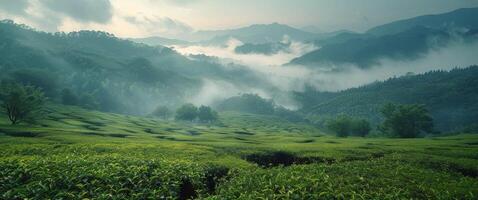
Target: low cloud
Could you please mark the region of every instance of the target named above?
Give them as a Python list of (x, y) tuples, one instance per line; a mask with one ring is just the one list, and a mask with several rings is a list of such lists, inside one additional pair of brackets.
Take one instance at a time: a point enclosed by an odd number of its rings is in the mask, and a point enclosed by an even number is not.
[(246, 65), (249, 69), (257, 73), (258, 77), (262, 77), (277, 89), (272, 89), (260, 86), (245, 88), (239, 88), (227, 82), (216, 82), (208, 80), (204, 81), (203, 89), (199, 92), (197, 96), (192, 98), (195, 102), (199, 102), (203, 104), (208, 104), (212, 102), (242, 93), (256, 93), (265, 98), (272, 98), (279, 104), (293, 109), (299, 107), (294, 101), (294, 99), (291, 95), (291, 91), (302, 91), (306, 86), (312, 86), (321, 91), (338, 91), (368, 84), (376, 81), (385, 80), (391, 77), (400, 76), (404, 75), (410, 72), (415, 74), (427, 72), (433, 70), (449, 70), (458, 67), (469, 67), (467, 66), (478, 64), (478, 58), (475, 53), (478, 52), (478, 42), (474, 42), (456, 41), (444, 48), (432, 50), (419, 59), (412, 61), (399, 61), (387, 59), (380, 60), (378, 64), (368, 69), (362, 69), (354, 65), (347, 65), (333, 66), (333, 68), (339, 68), (344, 70), (325, 70), (321, 67), (313, 68), (299, 65), (291, 66), (290, 65), (284, 66), (282, 64), (287, 63), (291, 56), (282, 52), (277, 54), (268, 56), (255, 54), (249, 55), (234, 54), (233, 47), (238, 45), (239, 41), (231, 40), (224, 47), (202, 46), (176, 47), (176, 50), (185, 54), (203, 54), (220, 57), (229, 62), (239, 62)]
[(21, 15), (25, 14), (25, 10), (28, 8), (29, 4), (29, 0), (0, 0), (0, 10), (1, 10), (10, 14), (17, 15)]
[(137, 27), (146, 32), (152, 36), (172, 36), (184, 34), (187, 34), (193, 31), (192, 27), (184, 23), (174, 19), (168, 17), (150, 16), (136, 15), (138, 16), (128, 16), (123, 18), (132, 25)]
[(294, 41), (286, 41), (290, 43), (290, 47), (287, 49), (271, 55), (257, 54), (239, 54), (235, 52), (236, 47), (243, 45), (241, 41), (231, 37), (224, 45), (215, 46), (209, 45), (178, 46), (173, 46), (174, 49), (183, 54), (187, 55), (191, 54), (193, 55), (202, 54), (227, 59), (233, 62), (253, 67), (258, 68), (262, 66), (274, 66), (281, 65), (287, 63), (292, 59), (314, 50), (318, 48), (313, 45)]
[(200, 0), (166, 0), (168, 3), (179, 6), (186, 6), (197, 2)]
[(359, 67), (351, 65), (347, 66), (336, 66), (336, 67), (346, 69), (338, 72), (331, 71), (327, 72), (323, 71), (316, 71), (312, 70), (309, 72), (307, 77), (303, 77), (306, 83), (315, 86), (318, 90), (325, 91), (333, 91), (342, 90), (371, 83), (378, 80), (385, 80), (391, 77), (400, 76), (404, 75), (410, 72), (416, 74), (423, 73), (434, 70), (450, 70), (459, 67), (466, 67), (478, 64), (478, 58), (475, 53), (478, 52), (478, 42), (468, 43), (457, 41), (444, 48), (438, 49), (431, 51), (418, 60), (410, 61), (398, 61), (387, 59), (382, 59), (379, 64), (369, 69), (360, 69)]
[(113, 15), (113, 9), (111, 4), (109, 0), (75, 0), (71, 1), (67, 0), (41, 0), (42, 4), (46, 7), (56, 12), (61, 13), (76, 20), (80, 22), (91, 22), (104, 24), (109, 22)]

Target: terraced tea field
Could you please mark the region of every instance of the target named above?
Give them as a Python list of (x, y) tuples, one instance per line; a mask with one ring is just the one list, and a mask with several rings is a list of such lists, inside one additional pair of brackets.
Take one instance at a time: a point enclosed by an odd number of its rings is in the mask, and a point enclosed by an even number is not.
[(38, 125), (32, 126), (23, 124), (12, 126), (2, 117), (0, 121), (0, 199), (221, 199), (478, 199), (478, 135), (462, 135), (413, 139), (364, 138), (338, 138), (326, 135), (312, 126), (305, 124), (295, 124), (275, 117), (232, 113), (220, 113), (220, 122), (212, 125), (203, 125), (88, 111), (72, 107), (50, 106), (49, 113)]

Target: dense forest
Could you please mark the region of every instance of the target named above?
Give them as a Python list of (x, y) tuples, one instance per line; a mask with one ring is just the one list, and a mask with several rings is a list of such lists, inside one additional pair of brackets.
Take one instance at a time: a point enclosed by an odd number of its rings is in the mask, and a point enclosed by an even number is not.
[(210, 58), (202, 56), (199, 60), (197, 57), (188, 58), (168, 48), (160, 46), (153, 47), (120, 39), (109, 33), (94, 31), (85, 31), (66, 33), (50, 33), (37, 31), (24, 25), (17, 24), (9, 20), (0, 21), (0, 68), (3, 72), (0, 76), (4, 81), (15, 81), (40, 87), (50, 99), (61, 103), (80, 106), (86, 108), (119, 113), (146, 114), (160, 104), (174, 107), (178, 107), (188, 99), (198, 94), (203, 84), (202, 79), (225, 80), (239, 86), (260, 85), (266, 87), (271, 87), (268, 83), (262, 80), (254, 73), (242, 66), (231, 64), (226, 67)]
[(309, 87), (305, 92), (297, 92), (296, 97), (303, 106), (301, 111), (310, 115), (322, 117), (333, 116), (341, 114), (345, 114), (353, 116), (367, 118), (376, 125), (383, 120), (378, 110), (385, 104), (389, 102), (405, 104), (424, 104), (430, 110), (438, 130), (445, 131), (458, 130), (478, 122), (478, 78), (478, 66), (471, 66), (463, 69), (454, 69), (450, 71), (433, 71), (417, 75), (410, 74), (405, 76), (390, 78), (384, 81), (380, 81), (367, 85), (338, 92), (321, 92)]

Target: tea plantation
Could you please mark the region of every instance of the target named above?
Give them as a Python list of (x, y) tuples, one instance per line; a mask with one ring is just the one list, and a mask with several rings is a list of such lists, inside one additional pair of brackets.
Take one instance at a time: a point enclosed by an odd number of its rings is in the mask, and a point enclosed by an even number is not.
[(478, 135), (468, 134), (412, 139), (370, 138), (339, 138), (323, 134), (312, 125), (292, 123), (272, 116), (231, 113), (220, 113), (220, 123), (210, 125), (176, 122), (82, 110), (78, 108), (50, 105), (47, 115), (36, 125), (10, 125), (4, 117), (0, 118), (0, 199), (478, 199)]

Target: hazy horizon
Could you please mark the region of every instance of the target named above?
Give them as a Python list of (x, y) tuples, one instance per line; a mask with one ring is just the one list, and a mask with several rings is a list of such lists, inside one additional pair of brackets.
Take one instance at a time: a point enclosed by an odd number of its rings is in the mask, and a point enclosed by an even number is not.
[(245, 1), (193, 0), (164, 0), (160, 1), (144, 0), (135, 1), (117, 0), (90, 0), (68, 1), (38, 0), (0, 0), (0, 18), (14, 20), (19, 23), (27, 24), (39, 30), (51, 32), (62, 31), (68, 32), (86, 29), (106, 31), (121, 37), (141, 37), (154, 36), (173, 37), (178, 35), (200, 30), (217, 30), (230, 29), (248, 26), (254, 24), (266, 24), (277, 23), (284, 24), (312, 32), (328, 32), (345, 29), (353, 31), (362, 32), (375, 26), (398, 20), (424, 15), (448, 12), (459, 8), (478, 7), (478, 0), (466, 0), (452, 1), (448, 0), (396, 1), (380, 1), (376, 0), (358, 1), (322, 1), (311, 0), (289, 1), (282, 0), (278, 1), (267, 0), (258, 2), (249, 0)]

